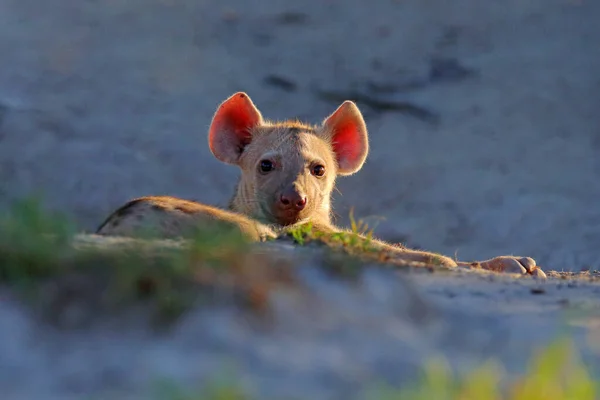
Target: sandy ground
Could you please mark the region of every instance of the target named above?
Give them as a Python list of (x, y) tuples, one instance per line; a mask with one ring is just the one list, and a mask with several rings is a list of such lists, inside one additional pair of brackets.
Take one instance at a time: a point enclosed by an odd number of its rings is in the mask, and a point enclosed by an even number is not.
[[(91, 281), (85, 289), (63, 293), (61, 313), (51, 316), (38, 313), (46, 308), (27, 308), (12, 291), (1, 289), (0, 326), (0, 385), (3, 395), (11, 399), (79, 399), (88, 398), (141, 399), (156, 398), (159, 383), (166, 382), (185, 389), (197, 388), (214, 379), (232, 383), (261, 399), (368, 399), (366, 391), (384, 382), (401, 388), (413, 383), (425, 361), (442, 355), (458, 374), (469, 372), (491, 358), (503, 364), (505, 377), (511, 378), (525, 371), (532, 355), (559, 337), (570, 337), (596, 377), (600, 366), (600, 276), (597, 272), (572, 275), (551, 274), (546, 281), (496, 274), (462, 271), (428, 271), (424, 268), (395, 270), (365, 264), (357, 276), (332, 274), (319, 267), (324, 260), (320, 251), (274, 244), (282, 262), (289, 256), (293, 259), (291, 284), (272, 286), (267, 308), (249, 309), (233, 305), (226, 295), (208, 303), (204, 301), (173, 324), (157, 330), (149, 324), (149, 315), (143, 306), (108, 315), (96, 309), (88, 311), (77, 298), (97, 289)], [(44, 302), (54, 302), (50, 296)]]
[[(533, 256), (546, 270), (599, 269), (600, 116), (600, 23), (600, 2), (588, 0), (419, 0), (391, 1), (307, 0), (301, 3), (278, 1), (125, 0), (83, 1), (0, 0), (0, 206), (33, 191), (43, 192), (49, 208), (64, 210), (77, 219), (82, 230), (93, 230), (112, 209), (132, 197), (148, 194), (168, 194), (220, 205), (228, 198), (238, 171), (213, 159), (206, 145), (206, 130), (217, 104), (235, 91), (246, 90), (267, 118), (297, 117), (317, 123), (346, 98), (357, 100), (370, 128), (372, 152), (362, 172), (340, 181), (334, 205), (343, 224), (352, 206), (358, 216), (384, 216), (376, 231), (379, 236), (470, 260), (509, 254)], [(228, 307), (199, 311), (168, 336), (154, 337), (134, 318), (86, 330), (62, 332), (40, 327), (8, 291), (0, 311), (0, 386), (10, 399), (65, 398), (113, 390), (136, 399), (155, 374), (194, 382), (232, 357), (259, 392), (307, 395), (311, 399), (342, 397), (375, 375), (397, 381), (410, 378), (425, 356), (440, 351), (463, 369), (489, 355), (497, 355), (514, 371), (521, 369), (530, 349), (565, 330), (572, 333), (593, 364), (599, 360), (586, 339), (596, 319), (587, 312), (598, 308), (599, 285), (584, 278), (571, 283), (551, 277), (541, 293), (535, 281), (474, 275), (404, 274), (373, 270), (359, 287), (318, 276), (308, 264), (304, 277), (308, 289), (281, 295), (278, 325), (271, 330), (259, 329)], [(584, 310), (585, 318), (573, 323), (568, 310)]]

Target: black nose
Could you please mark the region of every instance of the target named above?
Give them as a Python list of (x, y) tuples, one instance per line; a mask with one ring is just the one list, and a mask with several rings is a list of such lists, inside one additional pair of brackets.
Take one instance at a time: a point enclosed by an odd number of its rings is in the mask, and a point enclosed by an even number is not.
[(307, 200), (305, 196), (299, 193), (294, 190), (288, 191), (281, 194), (280, 199), (280, 203), (286, 208), (290, 208), (292, 207), (299, 211), (303, 209), (306, 205)]

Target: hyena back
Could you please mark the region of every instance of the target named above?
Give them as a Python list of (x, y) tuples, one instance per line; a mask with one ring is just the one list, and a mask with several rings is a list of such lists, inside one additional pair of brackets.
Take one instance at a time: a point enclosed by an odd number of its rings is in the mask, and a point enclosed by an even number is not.
[(147, 232), (162, 238), (174, 238), (187, 235), (200, 225), (206, 226), (212, 223), (227, 224), (239, 228), (243, 234), (253, 241), (259, 241), (276, 237), (274, 230), (267, 226), (242, 214), (233, 213), (214, 207), (195, 202), (168, 196), (147, 196), (134, 199), (117, 209), (101, 224), (96, 233), (102, 235), (129, 236), (136, 236), (143, 232)]

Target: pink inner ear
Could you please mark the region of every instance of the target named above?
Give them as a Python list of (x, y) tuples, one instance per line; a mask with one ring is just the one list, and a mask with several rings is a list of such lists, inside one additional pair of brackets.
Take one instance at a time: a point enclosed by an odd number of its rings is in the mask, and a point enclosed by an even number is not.
[(355, 164), (362, 155), (363, 147), (358, 126), (352, 121), (343, 121), (336, 126), (333, 137), (333, 149), (336, 154), (339, 161), (343, 164)]
[(324, 124), (331, 133), (331, 143), (337, 159), (338, 165), (338, 173), (344, 175), (353, 173), (359, 170), (364, 162), (368, 150), (367, 133), (366, 126), (358, 109), (354, 103), (347, 101), (342, 104), (334, 113), (325, 120)]
[(250, 137), (249, 128), (254, 125), (255, 120), (249, 112), (242, 107), (235, 105), (227, 105), (215, 116), (212, 127), (213, 127), (212, 132), (217, 132), (223, 130), (228, 131), (228, 133), (232, 134), (239, 140), (244, 142), (249, 141)]
[(236, 157), (251, 140), (251, 128), (260, 123), (262, 117), (249, 98), (245, 93), (237, 93), (228, 99), (219, 107), (213, 119), (209, 132), (209, 146), (217, 158), (227, 161), (233, 161)]

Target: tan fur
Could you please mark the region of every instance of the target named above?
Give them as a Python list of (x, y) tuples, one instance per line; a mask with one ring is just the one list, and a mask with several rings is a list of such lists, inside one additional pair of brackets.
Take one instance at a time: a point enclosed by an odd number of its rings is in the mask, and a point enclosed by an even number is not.
[[(264, 223), (278, 223), (269, 208), (284, 187), (291, 182), (298, 189), (304, 192), (308, 198), (307, 206), (300, 214), (301, 219), (297, 223), (311, 221), (321, 224), (328, 224), (330, 220), (331, 204), (330, 197), (335, 183), (336, 173), (336, 165), (331, 153), (331, 146), (326, 137), (312, 132), (320, 132), (307, 127), (287, 127), (281, 123), (272, 127), (269, 123), (253, 131), (253, 140), (240, 159), (241, 177), (230, 205), (232, 210), (252, 217)], [(282, 171), (263, 176), (257, 172), (255, 166), (263, 158), (268, 158), (282, 164)], [(313, 161), (323, 163), (327, 172), (320, 180), (310, 174), (308, 168)]]
[[(214, 155), (223, 162), (237, 165), (241, 170), (241, 176), (227, 210), (167, 196), (140, 197), (129, 202), (112, 213), (97, 230), (97, 234), (131, 236), (140, 229), (150, 225), (163, 237), (178, 237), (197, 224), (205, 224), (218, 220), (236, 225), (251, 239), (257, 241), (275, 236), (300, 224), (310, 221), (317, 229), (328, 232), (343, 231), (331, 223), (331, 195), (338, 175), (349, 175), (359, 170), (369, 152), (366, 126), (355, 103), (345, 102), (320, 125), (310, 125), (297, 121), (270, 122), (264, 120), (246, 93), (236, 93), (220, 105), (213, 119), (209, 136), (209, 145)], [(394, 253), (397, 259), (450, 266), (467, 265), (500, 271), (510, 271), (543, 274), (531, 258), (501, 257), (478, 263), (457, 262), (447, 257), (431, 253), (410, 250), (375, 239), (374, 243)], [(287, 193), (297, 193), (306, 198), (306, 205), (301, 211), (291, 216), (280, 210), (280, 198)], [(347, 140), (334, 132), (348, 127), (348, 120), (358, 133), (350, 147), (339, 147), (339, 140)], [(276, 167), (267, 173), (261, 170), (261, 160), (268, 160)], [(323, 176), (313, 174), (315, 164), (325, 168)]]

